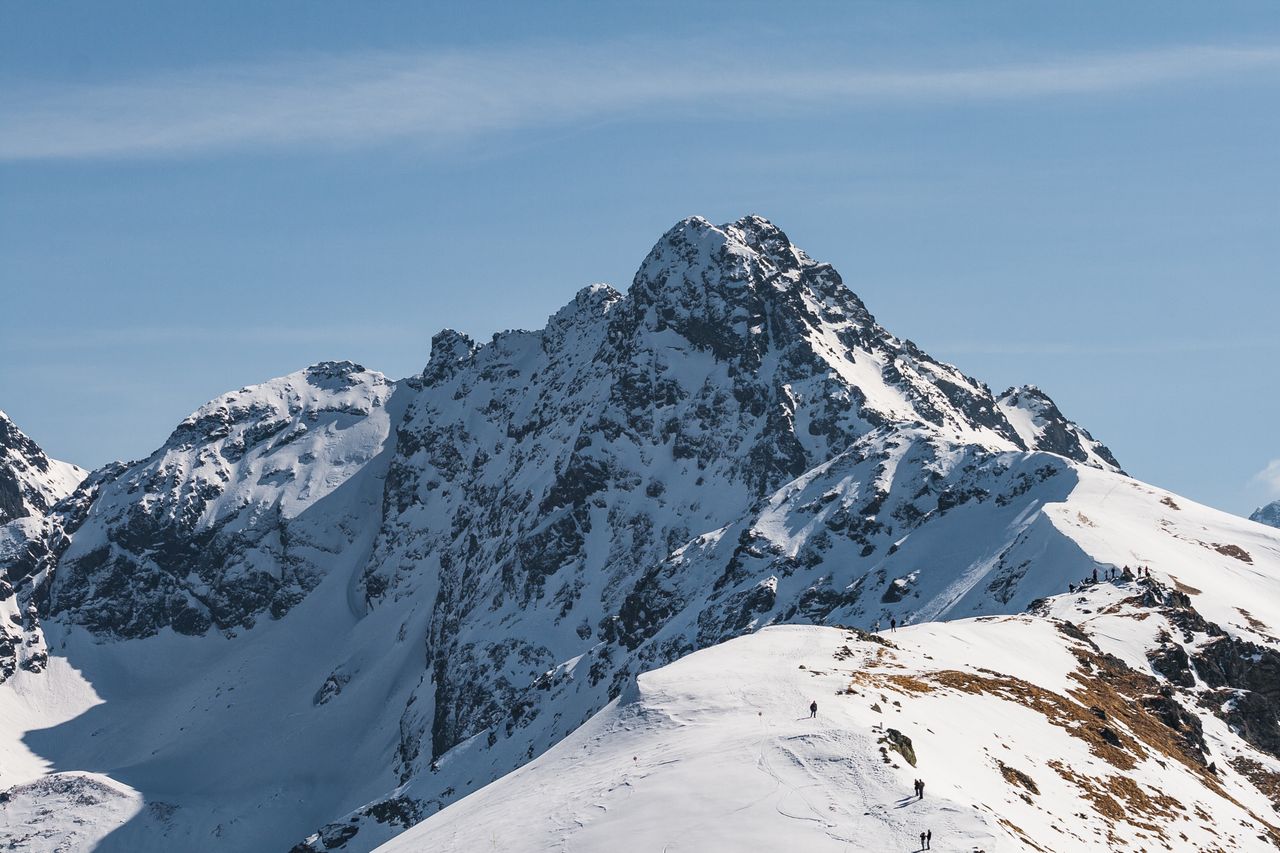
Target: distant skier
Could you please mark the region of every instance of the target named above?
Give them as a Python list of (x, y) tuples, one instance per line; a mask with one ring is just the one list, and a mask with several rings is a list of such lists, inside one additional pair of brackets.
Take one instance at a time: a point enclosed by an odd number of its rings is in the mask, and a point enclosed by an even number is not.
[(925, 788), (925, 784), (923, 780), (918, 780), (918, 786), (917, 790), (918, 794), (918, 799), (923, 800), (923, 793)]
[(810, 718), (816, 718), (818, 706), (815, 699), (809, 707), (810, 713)]
[(932, 833), (931, 829), (926, 831), (925, 836), (925, 849), (931, 849), (931, 845)]
[(873, 627), (873, 632), (878, 633), (881, 629), (881, 624), (879, 620), (876, 620)]
[(915, 779), (913, 782), (913, 790), (918, 799), (921, 795), (922, 783), (920, 779)]
[(926, 841), (927, 837), (926, 832), (922, 831), (919, 835), (920, 843), (920, 849), (922, 850), (926, 849)]
[(890, 622), (891, 632), (896, 632), (896, 617), (891, 617)]
[(1092, 579), (1095, 584), (1099, 581), (1098, 572), (1096, 567), (1094, 567), (1092, 573)]

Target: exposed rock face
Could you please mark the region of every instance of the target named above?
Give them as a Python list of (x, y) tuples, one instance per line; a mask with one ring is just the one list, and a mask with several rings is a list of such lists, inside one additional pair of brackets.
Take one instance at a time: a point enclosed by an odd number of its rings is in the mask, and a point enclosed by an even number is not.
[(1251, 520), (1273, 527), (1280, 528), (1280, 500), (1277, 500), (1254, 511), (1250, 516)]
[[(1216, 624), (1207, 620), (1194, 608), (1189, 595), (1164, 588), (1161, 584), (1145, 581), (1147, 603), (1160, 609), (1179, 630), (1181, 637), (1166, 635), (1162, 644), (1148, 654), (1152, 667), (1174, 687), (1190, 694), (1195, 702), (1223, 720), (1249, 744), (1275, 758), (1280, 758), (1280, 650), (1232, 636)], [(1193, 735), (1202, 746), (1203, 740), (1196, 725)]]
[(51, 459), (2, 412), (0, 412), (0, 525), (17, 518), (46, 515), (56, 502), (71, 493), (87, 473), (79, 467)]
[(366, 507), (354, 501), (313, 523), (311, 509), (328, 498), (380, 453), (392, 426), (386, 408), (395, 384), (357, 365), (345, 362), (320, 364), (284, 378), (227, 395), (206, 405), (178, 426), (161, 449), (144, 461), (114, 470), (94, 484), (96, 494), (82, 519), (59, 518), (65, 534), (74, 525), (51, 585), (47, 610), (102, 634), (123, 637), (147, 636), (166, 626), (186, 635), (250, 625), (262, 614), (279, 618), (323, 577), (326, 556), (350, 547), (370, 521)]
[(37, 444), (18, 429), (4, 413), (0, 411), (0, 684), (10, 677), (19, 666), (30, 671), (42, 670), (48, 657), (39, 627), (39, 609), (31, 594), (29, 579), (55, 562), (61, 527), (51, 517), (59, 503), (68, 512), (72, 512), (69, 496), (85, 478), (86, 472), (76, 466), (49, 458)]
[(1058, 454), (1077, 461), (1123, 473), (1118, 462), (1107, 447), (1094, 439), (1085, 429), (1066, 419), (1053, 401), (1035, 385), (1007, 389), (999, 398), (997, 405), (1028, 448), (1034, 448)]

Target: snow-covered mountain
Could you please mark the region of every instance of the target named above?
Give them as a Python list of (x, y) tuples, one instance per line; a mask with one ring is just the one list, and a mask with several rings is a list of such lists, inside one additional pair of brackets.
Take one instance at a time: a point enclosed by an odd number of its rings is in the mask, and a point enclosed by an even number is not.
[[(1129, 621), (1152, 629), (1170, 608), (1194, 609), (1203, 627), (1164, 636), (1128, 633), (1116, 654), (1190, 716), (1164, 703), (1141, 719), (1220, 726), (1261, 787), (1278, 768), (1272, 691), (1237, 671), (1207, 679), (1194, 662), (1206, 646), (1228, 640), (1230, 654), (1273, 655), (1280, 535), (1127, 478), (1112, 454), (1031, 385), (999, 394), (883, 329), (830, 266), (810, 259), (765, 219), (750, 217), (719, 227), (697, 217), (680, 222), (653, 247), (625, 295), (602, 284), (583, 289), (539, 331), (507, 331), (482, 344), (452, 330), (436, 335), (424, 373), (396, 383), (350, 362), (327, 363), (222, 397), (193, 413), (148, 459), (98, 470), (38, 521), (0, 527), (0, 563), (13, 588), (0, 603), (13, 627), (0, 689), (0, 835), (37, 849), (97, 843), (102, 850), (370, 850), (428, 818), (423, 833), (494, 795), (463, 798), (516, 769), (526, 775), (647, 705), (635, 698), (674, 661), (714, 660), (751, 642), (769, 659), (774, 637), (840, 638), (840, 633), (774, 633), (712, 649), (769, 625), (920, 625), (967, 643), (968, 617), (1037, 611), (1078, 626), (1098, 611), (1097, 593), (1060, 597), (1097, 569), (1149, 563), (1160, 582), (1131, 593), (1151, 600)], [(1006, 620), (1010, 649), (1044, 635), (1061, 638), (1056, 667), (1081, 644), (1045, 615)], [(1053, 796), (1052, 813), (1067, 822), (1078, 802)], [(435, 834), (425, 849), (477, 849)], [(1043, 660), (1012, 671), (1033, 684)], [(1067, 670), (1048, 668), (1042, 678), (1058, 684)], [(602, 769), (623, 755), (596, 751)], [(801, 654), (779, 638), (778, 658)], [(972, 657), (967, 672), (995, 665)]]
[(36, 671), (42, 668), (45, 655), (34, 609), (27, 607), (31, 602), (20, 603), (14, 593), (13, 581), (17, 580), (16, 565), (43, 558), (48, 549), (47, 543), (52, 537), (52, 528), (47, 517), (56, 504), (69, 496), (86, 477), (87, 472), (77, 466), (50, 458), (37, 444), (20, 430), (4, 412), (0, 411), (0, 566), (8, 570), (0, 573), (0, 684), (21, 664)]
[(327, 362), (270, 382), (241, 389), (210, 402), (177, 426), (162, 448), (143, 461), (119, 470), (101, 485), (61, 556), (50, 584), (48, 610), (105, 637), (147, 637), (165, 627), (186, 635), (249, 627), (264, 613), (278, 619), (317, 585), (323, 574), (346, 561), (358, 564), (373, 534), (370, 518), (381, 503), (381, 471), (390, 455), (383, 450), (392, 429), (395, 383), (356, 364)]
[(1280, 528), (1280, 500), (1276, 500), (1254, 511), (1250, 516), (1251, 520), (1273, 527)]
[(74, 465), (49, 458), (38, 445), (21, 431), (4, 412), (0, 410), (0, 524), (19, 518), (44, 516), (57, 502), (71, 493), (87, 475), (86, 471)]
[(1068, 420), (1049, 397), (1037, 387), (1029, 385), (1019, 388), (1010, 388), (997, 400), (997, 405), (1028, 448), (1053, 452), (1084, 463), (1116, 471), (1121, 470), (1110, 450), (1092, 437), (1086, 430)]
[[(1026, 703), (1040, 720), (1016, 737), (1022, 749), (1075, 793), (1039, 799), (1036, 833), (1047, 823), (1059, 827), (1047, 849), (1135, 849), (1152, 815), (1143, 798), (1172, 784), (1167, 742), (1189, 732), (1213, 731), (1218, 744), (1191, 767), (1158, 832), (1180, 839), (1170, 822), (1219, 796), (1219, 783), (1251, 790), (1248, 823), (1269, 833), (1280, 765), (1275, 629), (1280, 613), (1280, 538), (1248, 523), (1118, 475), (1039, 454), (990, 454), (895, 434), (889, 442), (870, 436), (843, 457), (785, 486), (739, 525), (693, 541), (635, 584), (647, 597), (622, 612), (640, 614), (642, 669), (773, 623), (802, 622), (888, 628), (891, 619), (930, 630), (916, 659), (948, 661), (992, 677), (969, 686), (984, 697), (963, 714), (971, 727), (950, 731), (973, 751), (1010, 749), (1006, 705)], [(742, 849), (731, 840), (746, 810), (774, 820), (787, 803), (734, 794), (763, 747), (760, 711), (783, 728), (808, 704), (804, 691), (772, 696), (774, 673), (838, 666), (766, 645), (779, 663), (690, 678), (703, 689), (686, 704), (632, 707), (631, 681), (623, 682), (614, 708), (546, 757), (548, 778), (519, 773), (426, 821), (404, 849), (473, 849), (471, 841), (497, 837), (499, 849), (535, 849), (550, 836), (594, 847), (593, 821), (623, 849)], [(810, 827), (834, 850), (872, 823), (904, 844), (910, 824), (891, 818), (857, 821), (869, 807), (891, 805), (908, 790), (907, 771), (880, 777), (878, 793), (847, 778), (880, 768), (868, 715), (857, 732), (862, 748), (839, 750), (821, 738), (814, 749), (793, 729), (768, 739), (768, 748), (802, 750), (777, 793), (808, 787), (838, 812), (856, 819)], [(1010, 786), (964, 790), (975, 759), (940, 743), (944, 757), (931, 770), (950, 787), (944, 811), (987, 810), (983, 819), (952, 826), (968, 846), (1002, 839), (993, 849), (1033, 849), (1023, 835), (999, 822)], [(1075, 735), (1047, 739), (1038, 734), (1045, 724), (1068, 728), (1122, 702), (1137, 707), (1101, 737), (1151, 742), (1133, 752), (1142, 762), (1108, 752), (1082, 763)], [(878, 466), (887, 497), (877, 513), (899, 529), (884, 539), (845, 529), (848, 507), (864, 507), (862, 489)], [(705, 792), (707, 768), (654, 782), (652, 800), (633, 800), (641, 773), (624, 769), (639, 756), (653, 765), (703, 764), (715, 769), (724, 798)], [(1040, 617), (1018, 617), (998, 642), (1019, 665), (989, 651), (977, 621), (936, 627), (936, 620), (1029, 609)], [(593, 651), (548, 673), (548, 692), (582, 695), (601, 654)], [(1044, 669), (1037, 649), (1053, 637), (1061, 660), (1076, 655), (1081, 625), (1102, 650), (1072, 669)], [(703, 835), (661, 835), (667, 807), (680, 798), (697, 804)], [(700, 712), (729, 707), (748, 750), (718, 740), (701, 727)], [(447, 755), (435, 774), (455, 783), (476, 767), (467, 746)], [(1101, 705), (1066, 676), (1075, 669), (1122, 691)], [(935, 742), (950, 712), (945, 705), (910, 727), (909, 736)], [(854, 570), (863, 541), (893, 541), (867, 573)], [(811, 696), (840, 694), (859, 665), (846, 663)], [(620, 728), (644, 731), (651, 724), (690, 748), (642, 736), (613, 738)], [(1113, 789), (1140, 763), (1146, 788), (1131, 796)], [(511, 807), (514, 791), (538, 791), (539, 814)], [(1079, 798), (1090, 803), (1087, 834), (1061, 834), (1078, 822)], [(1275, 835), (1260, 842), (1251, 830), (1230, 849), (1271, 849)], [(1152, 566), (1152, 580), (1123, 579), (1123, 567)], [(1022, 682), (1054, 690), (1053, 697), (1018, 695)], [(908, 499), (939, 471), (943, 481), (915, 502)], [(510, 816), (473, 826), (503, 802)], [(813, 764), (829, 768), (827, 777), (808, 777)], [(507, 830), (518, 825), (527, 832), (517, 844)], [(933, 504), (924, 519), (907, 508)], [(1121, 583), (1105, 582), (1110, 568), (1121, 573)], [(791, 825), (781, 819), (763, 840)], [(904, 644), (906, 630), (883, 635)], [(582, 768), (566, 777), (564, 761)], [(883, 710), (901, 698), (877, 699)], [(1090, 585), (1096, 568), (1104, 583)]]

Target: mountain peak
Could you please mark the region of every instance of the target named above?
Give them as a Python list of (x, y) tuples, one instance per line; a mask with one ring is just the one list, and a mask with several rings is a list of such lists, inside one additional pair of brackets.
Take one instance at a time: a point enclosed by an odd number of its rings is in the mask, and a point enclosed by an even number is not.
[(752, 214), (718, 227), (702, 216), (692, 216), (679, 221), (658, 240), (640, 267), (633, 285), (645, 293), (663, 285), (690, 281), (693, 273), (707, 284), (712, 277), (724, 282), (739, 283), (749, 286), (758, 278), (751, 275), (753, 271), (768, 273), (797, 268), (804, 257), (793, 246), (782, 230), (764, 217)]
[(596, 283), (580, 288), (572, 300), (551, 316), (549, 323), (554, 326), (572, 325), (578, 317), (584, 314), (594, 316), (601, 314), (615, 303), (624, 298), (622, 294), (606, 283)]
[(764, 217), (756, 214), (749, 214), (731, 223), (721, 226), (723, 230), (739, 239), (760, 254), (772, 257), (795, 251), (794, 247), (782, 229)]
[(1250, 520), (1273, 527), (1280, 528), (1280, 500), (1276, 500), (1254, 511), (1250, 516)]
[(1101, 468), (1123, 473), (1111, 450), (1091, 436), (1088, 431), (1067, 419), (1052, 399), (1034, 384), (1008, 388), (997, 400), (997, 406), (1028, 449), (1041, 449)]
[(479, 347), (469, 335), (446, 327), (432, 337), (429, 359), (422, 375), (423, 380), (431, 386), (452, 377), (461, 363), (471, 358)]
[(70, 494), (84, 478), (87, 472), (77, 466), (52, 459), (4, 413), (0, 410), (0, 525), (15, 518), (45, 514), (57, 501)]
[(351, 387), (358, 383), (357, 375), (368, 372), (364, 366), (348, 360), (339, 361), (324, 361), (307, 367), (303, 372), (307, 382), (316, 388), (334, 390)]
[(629, 295), (645, 324), (654, 333), (672, 329), (700, 348), (710, 348), (721, 359), (738, 353), (754, 364), (760, 354), (783, 343), (795, 333), (823, 319), (812, 315), (802, 294), (813, 294), (808, 303), (830, 302), (842, 321), (855, 314), (857, 321), (870, 320), (857, 297), (843, 287), (833, 269), (816, 263), (794, 248), (783, 232), (763, 217), (752, 215), (717, 227), (701, 216), (687, 217), (668, 230), (649, 252), (636, 273)]

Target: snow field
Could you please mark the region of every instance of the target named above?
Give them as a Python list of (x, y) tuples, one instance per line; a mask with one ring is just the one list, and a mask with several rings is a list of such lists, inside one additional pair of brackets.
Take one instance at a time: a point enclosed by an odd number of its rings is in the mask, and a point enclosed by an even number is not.
[[(919, 831), (931, 830), (938, 850), (1055, 850), (1213, 849), (1229, 836), (1235, 850), (1272, 849), (1247, 811), (1223, 798), (1209, 798), (1199, 780), (1170, 762), (1142, 761), (1128, 776), (1150, 795), (1166, 794), (1185, 804), (1157, 831), (1100, 816), (1081, 788), (1053, 769), (1054, 764), (1082, 777), (1107, 778), (1121, 773), (1089, 750), (1087, 743), (1035, 710), (996, 695), (939, 689), (923, 693), (858, 680), (858, 674), (911, 675), (952, 670), (1038, 680), (1048, 690), (1067, 691), (1076, 662), (1070, 641), (1047, 619), (1009, 617), (914, 626), (884, 635), (900, 648), (889, 650), (836, 628), (775, 627), (707, 649), (640, 677), (637, 686), (547, 753), (378, 848), (385, 853), (417, 851), (801, 851), (917, 850)], [(910, 737), (919, 763), (913, 769), (895, 752), (881, 753), (886, 727)], [(1039, 791), (1035, 795), (1007, 779), (1001, 765), (1031, 777)], [(923, 801), (912, 796), (912, 781), (919, 776), (927, 782)], [(819, 704), (817, 719), (808, 719), (812, 699)]]

